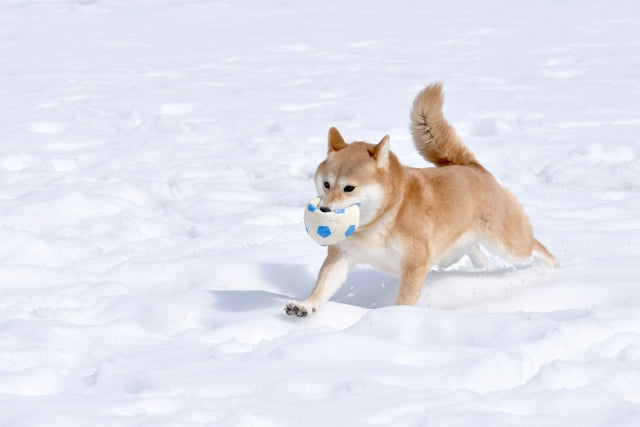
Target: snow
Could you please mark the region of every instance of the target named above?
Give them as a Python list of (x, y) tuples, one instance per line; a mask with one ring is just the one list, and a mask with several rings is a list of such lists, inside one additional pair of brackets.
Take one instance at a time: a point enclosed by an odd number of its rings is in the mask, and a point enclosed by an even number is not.
[[(0, 243), (0, 426), (413, 425), (631, 426), (640, 424), (640, 103), (640, 7), (636, 2), (572, 1), (511, 2), (499, 0), (432, 2), (338, 2), (146, 0), (8, 0), (0, 8)], [(425, 165), (409, 141), (408, 110), (416, 91), (435, 80), (445, 82), (445, 113), (475, 154), (523, 202), (539, 238), (558, 258), (562, 267), (554, 271), (536, 263), (514, 268), (496, 259), (493, 269), (475, 270), (468, 261), (431, 272), (417, 307), (393, 307), (397, 280), (365, 267), (355, 270), (339, 293), (312, 317), (291, 320), (283, 312), (285, 300), (307, 297), (325, 252), (306, 235), (302, 220), (305, 203), (314, 195), (312, 175), (324, 155), (328, 128), (335, 125), (347, 139), (377, 140), (389, 133), (393, 150), (406, 165)]]

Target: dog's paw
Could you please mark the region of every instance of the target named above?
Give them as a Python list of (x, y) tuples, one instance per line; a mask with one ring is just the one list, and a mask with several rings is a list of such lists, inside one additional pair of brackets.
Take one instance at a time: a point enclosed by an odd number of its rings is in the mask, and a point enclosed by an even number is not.
[(312, 312), (316, 311), (315, 307), (311, 307), (304, 303), (291, 301), (287, 303), (285, 307), (285, 311), (287, 315), (301, 317), (305, 317)]

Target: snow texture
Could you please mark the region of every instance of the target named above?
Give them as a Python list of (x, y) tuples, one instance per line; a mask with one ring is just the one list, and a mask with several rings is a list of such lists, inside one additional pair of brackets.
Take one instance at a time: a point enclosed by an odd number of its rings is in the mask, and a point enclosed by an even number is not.
[[(640, 420), (640, 3), (632, 1), (447, 1), (344, 2), (145, 0), (8, 0), (0, 3), (0, 310), (0, 426), (285, 426), (289, 425), (552, 426), (639, 426)], [(480, 161), (516, 194), (530, 216), (537, 236), (558, 258), (562, 266), (555, 271), (534, 263), (513, 268), (492, 257), (493, 267), (477, 271), (467, 260), (430, 274), (417, 307), (393, 307), (397, 280), (365, 267), (356, 269), (336, 296), (311, 317), (295, 320), (284, 315), (284, 301), (308, 296), (325, 252), (305, 234), (301, 210), (314, 194), (312, 174), (325, 155), (327, 129), (335, 125), (348, 140), (376, 141), (391, 134), (391, 147), (405, 165), (425, 165), (410, 143), (408, 109), (417, 91), (434, 80), (445, 82), (445, 114)]]

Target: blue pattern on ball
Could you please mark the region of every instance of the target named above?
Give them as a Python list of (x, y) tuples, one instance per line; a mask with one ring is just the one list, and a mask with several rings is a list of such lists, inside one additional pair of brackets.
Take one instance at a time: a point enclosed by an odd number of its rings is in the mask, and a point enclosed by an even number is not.
[(345, 237), (348, 237), (355, 232), (356, 228), (356, 226), (354, 225), (350, 225), (348, 229), (345, 232)]
[(326, 238), (330, 236), (332, 234), (330, 228), (327, 226), (319, 226), (317, 230), (317, 234), (324, 238)]
[(343, 214), (345, 213), (345, 209), (337, 209), (333, 211), (335, 214)]
[(310, 212), (314, 212), (317, 209), (313, 204), (309, 203), (307, 207), (307, 208)]

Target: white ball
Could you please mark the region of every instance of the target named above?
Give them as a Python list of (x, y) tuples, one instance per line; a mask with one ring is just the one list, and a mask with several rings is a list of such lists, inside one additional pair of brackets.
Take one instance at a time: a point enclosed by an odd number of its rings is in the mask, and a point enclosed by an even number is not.
[(358, 226), (360, 213), (358, 204), (343, 209), (327, 212), (322, 212), (318, 206), (321, 200), (317, 197), (308, 202), (304, 214), (304, 222), (308, 233), (314, 241), (323, 246), (336, 244), (345, 239), (355, 232)]

